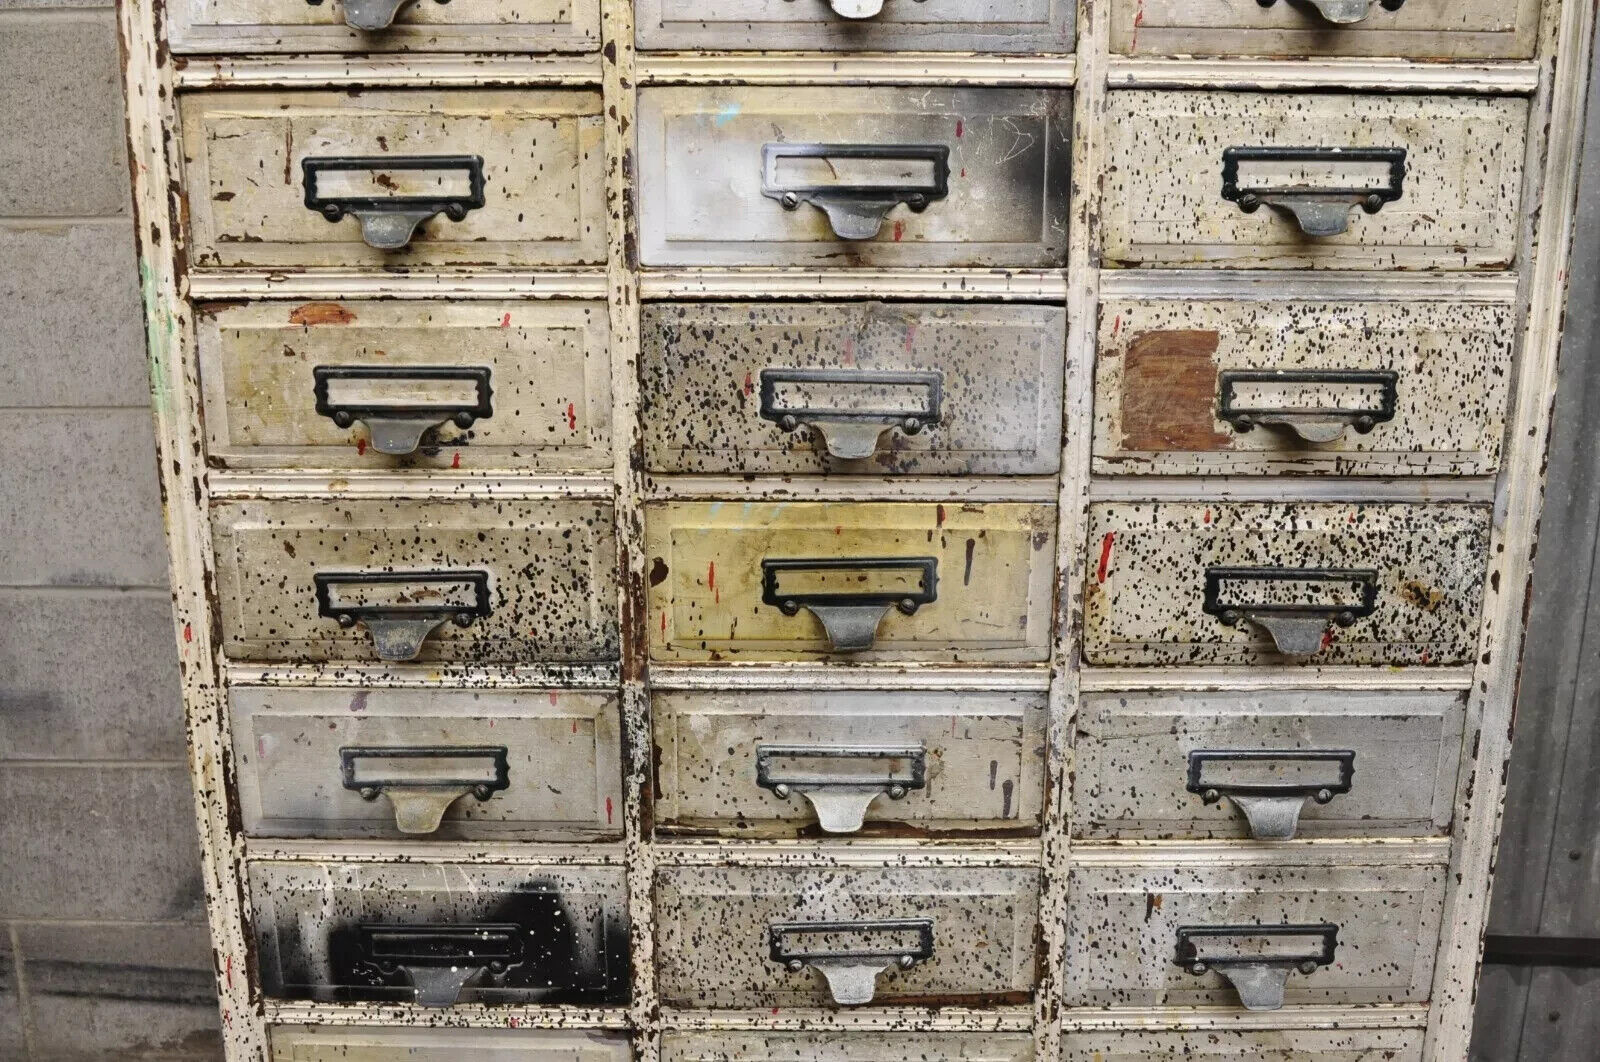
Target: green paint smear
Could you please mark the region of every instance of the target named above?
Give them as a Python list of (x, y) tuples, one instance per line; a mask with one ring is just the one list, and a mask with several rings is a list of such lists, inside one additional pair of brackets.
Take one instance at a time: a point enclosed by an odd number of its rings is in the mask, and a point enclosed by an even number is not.
[(170, 313), (161, 309), (157, 293), (157, 280), (155, 272), (148, 261), (141, 258), (139, 265), (142, 298), (145, 314), (147, 350), (152, 396), (157, 410), (163, 415), (170, 413), (172, 400), (169, 370), (169, 359), (175, 348), (176, 324)]

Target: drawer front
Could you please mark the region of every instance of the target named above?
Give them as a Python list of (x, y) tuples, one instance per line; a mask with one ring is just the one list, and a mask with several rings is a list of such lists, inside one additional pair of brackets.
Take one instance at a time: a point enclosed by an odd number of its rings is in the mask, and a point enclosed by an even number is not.
[(836, 658), (849, 660), (1036, 661), (1048, 658), (1056, 518), (1053, 506), (1016, 504), (804, 503), (663, 503), (647, 508), (646, 539), (649, 555), (651, 656), (660, 660)]
[(1318, 663), (1455, 665), (1469, 660), (1474, 651), (1491, 519), (1488, 507), (1462, 504), (1298, 503), (1107, 503), (1092, 505), (1085, 611), (1085, 655), (1091, 663), (1169, 665)]
[[(1141, 866), (1079, 862), (1068, 875), (1073, 902), (1067, 915), (1066, 1005), (1071, 1006), (1219, 1006), (1239, 1009), (1248, 998), (1262, 1011), (1274, 1006), (1421, 1003), (1428, 999), (1448, 867), (1441, 865), (1384, 865), (1354, 848), (1341, 852), (1295, 853), (1261, 865), (1184, 860)], [(1311, 927), (1337, 926), (1331, 961), (1315, 966), (1313, 972), (1281, 967), (1283, 998), (1275, 1000), (1266, 985), (1249, 986), (1251, 968), (1234, 964), (1265, 957), (1287, 960), (1316, 955), (1320, 949)], [(1189, 952), (1179, 964), (1180, 946), (1183, 939), (1193, 940), (1208, 969), (1195, 974)], [(1296, 927), (1297, 936), (1268, 936), (1259, 931)], [(1204, 938), (1194, 932), (1225, 930), (1228, 935)]]
[(349, 5), (343, 0), (181, 0), (169, 7), (169, 34), (174, 52), (280, 52), (592, 51), (599, 47), (599, 0), (522, 0), (513, 8), (488, 0), (413, 0), (409, 3), (386, 0)]
[(843, 1033), (744, 1032), (737, 1031), (694, 1033), (668, 1031), (662, 1041), (662, 1062), (1034, 1062), (1033, 1036), (1020, 1033), (901, 1033), (880, 1031)]
[(1070, 93), (1047, 90), (904, 87), (647, 88), (640, 93), (640, 233), (644, 265), (887, 266), (1059, 266), (1065, 264)]
[(1102, 301), (1096, 366), (1095, 469), (1098, 473), (1398, 475), (1416, 474), (1483, 475), (1495, 473), (1500, 458), (1515, 330), (1509, 305), (1434, 302), (1332, 303), (1303, 301), (1145, 299)]
[(1078, 716), (1073, 820), (1076, 837), (1091, 839), (1252, 838), (1265, 841), (1304, 837), (1444, 834), (1449, 830), (1461, 746), (1465, 692), (1374, 692), (1324, 691), (1204, 692), (1110, 692), (1086, 694)]
[(1024, 1003), (1036, 982), (1037, 871), (1017, 868), (906, 868), (815, 870), (751, 868), (666, 867), (658, 871), (655, 898), (658, 927), (658, 983), (664, 1004), (687, 1007), (918, 1005), (943, 1000), (946, 1005)]
[[(1528, 103), (1526, 99), (1184, 91), (1113, 91), (1108, 100), (1109, 156), (1105, 210), (1107, 264), (1185, 267), (1475, 270), (1509, 268), (1514, 258)], [(1259, 150), (1287, 152), (1285, 160), (1252, 158)], [(1232, 199), (1225, 179), (1230, 158), (1235, 164)], [(1374, 196), (1375, 214), (1358, 204), (1367, 195)], [(1286, 185), (1310, 190), (1303, 198), (1284, 191)], [(1353, 159), (1348, 149), (1371, 150), (1371, 155)], [(1341, 157), (1330, 157), (1326, 149), (1347, 149)], [(1245, 210), (1253, 195), (1261, 205)]]
[[(381, 91), (362, 92), (235, 92), (188, 95), (180, 101), (190, 222), (191, 262), (197, 267), (572, 266), (604, 262), (602, 125), (600, 94), (587, 91)], [(388, 226), (403, 211), (426, 212), (438, 207), (410, 233)]]
[(592, 1031), (396, 1028), (343, 1028), (323, 1026), (275, 1026), (270, 1029), (272, 1062), (404, 1062), (627, 1062), (632, 1057), (626, 1036)]
[(583, 501), (259, 501), (223, 503), (213, 509), (212, 522), (225, 655), (234, 659), (270, 662), (407, 660), (488, 663), (610, 660), (618, 654), (614, 528), (610, 505)]
[(1111, 49), (1118, 54), (1222, 56), (1249, 55), (1317, 56), (1393, 56), (1422, 58), (1493, 59), (1529, 58), (1533, 53), (1540, 6), (1533, 0), (1499, 3), (1488, 0), (1404, 0), (1392, 10), (1380, 0), (1319, 0), (1302, 4), (1281, 0), (1245, 5), (1212, 5), (1185, 3), (1181, 0), (1113, 0)]
[(1059, 52), (1072, 50), (1074, 5), (1064, 0), (887, 0), (868, 18), (841, 15), (839, 11), (870, 10), (875, 4), (836, 0), (805, 4), (783, 0), (637, 0), (637, 40), (642, 49), (890, 51)]
[(620, 727), (617, 695), (608, 692), (405, 689), (325, 690), (234, 686), (229, 695), (236, 775), (245, 833), (251, 836), (466, 840), (565, 840), (613, 837), (621, 835)]
[(643, 412), (648, 460), (653, 471), (672, 473), (1053, 474), (1059, 466), (1065, 312), (1059, 307), (1015, 305), (707, 303), (653, 304), (643, 308)]
[(269, 302), (203, 307), (197, 324), (210, 461), (214, 466), (238, 468), (508, 468), (588, 470), (610, 468), (610, 389), (607, 316), (604, 302), (466, 303), (349, 301), (291, 304)]
[(744, 838), (979, 831), (1037, 832), (1041, 814), (1046, 693), (745, 691), (722, 693), (657, 692), (653, 699), (658, 785), (657, 827), (668, 833), (719, 832)]
[(352, 864), (256, 862), (250, 866), (249, 879), (262, 992), (269, 998), (332, 1002), (377, 1001), (445, 1007), (461, 1004), (561, 1003), (594, 1005), (624, 1003), (629, 995), (625, 872), (620, 867), (487, 867), (453, 864)]
[(1422, 1062), (1423, 1031), (1416, 1029), (1348, 1029), (1318, 1030), (1229, 1031), (1209, 1029), (1203, 1032), (1184, 1032), (1147, 1030), (1123, 1032), (1075, 1032), (1065, 1034), (1065, 1062), (1167, 1062), (1176, 1058), (1224, 1062)]

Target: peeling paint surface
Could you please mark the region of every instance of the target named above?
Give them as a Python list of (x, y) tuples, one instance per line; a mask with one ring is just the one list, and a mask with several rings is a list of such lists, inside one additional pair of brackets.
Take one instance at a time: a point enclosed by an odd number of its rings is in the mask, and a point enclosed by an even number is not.
[(1034, 1062), (1032, 1036), (995, 1033), (797, 1033), (745, 1032), (694, 1033), (669, 1032), (663, 1037), (662, 1062)]
[(638, 40), (640, 49), (883, 51), (968, 51), (993, 53), (1071, 51), (1075, 10), (1069, 0), (1010, 0), (1002, 4), (974, 4), (964, 0), (890, 0), (873, 19), (844, 21), (824, 4), (801, 4), (788, 0), (637, 0)]
[(1221, 1062), (1422, 1062), (1422, 1031), (1411, 1029), (1358, 1029), (1306, 1030), (1173, 1032), (1146, 1030), (1102, 1033), (1076, 1032), (1067, 1034), (1064, 1062), (1162, 1062), (1177, 1058)]
[(393, 1062), (401, 1057), (408, 1062), (627, 1062), (632, 1057), (625, 1036), (592, 1031), (508, 1030), (483, 1029), (347, 1028), (304, 1026), (279, 1026), (272, 1031), (272, 1062)]
[(381, 52), (593, 50), (599, 43), (599, 0), (449, 0), (448, 4), (429, 0), (402, 6), (392, 26), (378, 36), (346, 26), (341, 3), (286, 5), (257, 0), (173, 0), (168, 9), (173, 15), (170, 31), (174, 52), (206, 52), (238, 49), (253, 52)]

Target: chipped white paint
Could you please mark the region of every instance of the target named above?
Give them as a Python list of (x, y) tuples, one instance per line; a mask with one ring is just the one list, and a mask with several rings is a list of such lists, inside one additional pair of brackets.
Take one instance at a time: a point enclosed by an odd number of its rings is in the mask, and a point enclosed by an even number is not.
[(625, 1037), (589, 1032), (533, 1032), (506, 1030), (328, 1028), (286, 1026), (274, 1029), (272, 1036), (272, 1062), (390, 1062), (400, 1056), (411, 1062), (627, 1062), (631, 1055)]
[(923, 1033), (830, 1034), (726, 1032), (722, 1033), (669, 1033), (663, 1038), (663, 1062), (1034, 1062), (1032, 1037), (1024, 1034)]
[(1163, 1062), (1176, 1057), (1199, 1062), (1393, 1062), (1423, 1062), (1421, 1031), (1412, 1029), (1372, 1030), (1343, 1028), (1337, 1031), (1156, 1032), (1152, 1031), (1068, 1034), (1064, 1062)]
[[(1072, 27), (1075, 3), (1065, 0), (869, 0), (807, 0), (637, 0), (638, 40), (642, 49), (877, 51), (1068, 52), (1073, 46)], [(878, 9), (860, 18), (841, 17), (841, 9), (858, 4)]]
[(509, 4), (499, 0), (393, 0), (393, 24), (376, 30), (354, 28), (347, 20), (361, 21), (363, 8), (392, 5), (350, 4), (348, 0), (293, 0), (176, 0), (167, 7), (172, 19), (170, 37), (175, 52), (243, 51), (265, 53), (286, 52), (593, 51), (599, 44), (599, 0), (519, 0)]

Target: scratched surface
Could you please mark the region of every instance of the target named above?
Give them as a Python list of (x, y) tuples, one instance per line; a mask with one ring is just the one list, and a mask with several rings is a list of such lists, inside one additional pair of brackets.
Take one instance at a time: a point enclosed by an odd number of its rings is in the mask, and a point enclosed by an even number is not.
[[(464, 628), (445, 622), (424, 643), (419, 660), (507, 663), (614, 660), (618, 650), (614, 533), (611, 506), (576, 500), (521, 502), (486, 500), (414, 501), (330, 501), (235, 501), (215, 506), (212, 515), (223, 651), (233, 659), (269, 662), (376, 661), (370, 633), (361, 625), (347, 629), (318, 613), (314, 577), (317, 572), (488, 572), (491, 611)], [(452, 587), (399, 585), (404, 604), (441, 606), (472, 600)]]
[(887, 1032), (797, 1033), (729, 1031), (697, 1033), (670, 1031), (662, 1037), (662, 1062), (1032, 1062), (1035, 1056), (1032, 1035), (1011, 1033), (899, 1033)]
[(493, 1029), (351, 1028), (300, 1026), (275, 1026), (271, 1031), (272, 1062), (430, 1062), (627, 1062), (632, 1057), (625, 1035), (598, 1031), (514, 1030)]
[[(874, 1004), (907, 1005), (945, 1001), (957, 1005), (1026, 1002), (1036, 979), (1035, 944), (1038, 870), (1016, 868), (887, 868), (833, 869), (664, 867), (658, 870), (655, 889), (659, 991), (665, 1004), (698, 1008), (724, 1006), (835, 1006), (821, 975), (809, 968), (795, 973), (769, 957), (768, 925), (778, 923), (930, 918), (933, 923), (933, 956), (911, 968), (879, 974)], [(854, 932), (825, 940), (844, 949), (881, 950), (889, 944), (884, 935)]]
[[(1071, 94), (1053, 90), (921, 87), (662, 87), (641, 90), (639, 116), (641, 261), (646, 265), (975, 266), (1044, 267), (1065, 265)], [(807, 203), (792, 211), (762, 194), (762, 148), (767, 143), (946, 146), (949, 150), (949, 192), (920, 213), (896, 205), (874, 239), (842, 240), (835, 236), (823, 211)]]
[[(1394, 475), (1415, 474), (1481, 475), (1494, 473), (1499, 463), (1515, 331), (1510, 305), (1420, 302), (1337, 302), (1151, 299), (1102, 301), (1096, 362), (1095, 471), (1102, 473)], [(1395, 416), (1364, 434), (1349, 426), (1332, 442), (1306, 442), (1288, 429), (1261, 425), (1241, 433), (1219, 416), (1221, 374), (1228, 370), (1385, 370), (1397, 373)], [(1273, 388), (1257, 400), (1287, 408), (1326, 406), (1371, 408), (1373, 389), (1296, 384)]]
[(821, 622), (806, 608), (791, 616), (762, 601), (762, 559), (934, 558), (938, 565), (937, 597), (908, 616), (890, 605), (870, 650), (848, 654), (852, 660), (1040, 661), (1048, 656), (1056, 521), (1054, 506), (1016, 504), (831, 503), (660, 503), (646, 507), (648, 621), (653, 659), (664, 660), (835, 658)]
[[(1110, 93), (1107, 108), (1109, 158), (1104, 206), (1106, 264), (1187, 267), (1478, 270), (1507, 268), (1513, 264), (1529, 101), (1514, 97), (1479, 98), (1401, 95), (1280, 94), (1194, 91), (1118, 91)], [(1251, 214), (1221, 196), (1223, 153), (1227, 147), (1397, 147), (1407, 149), (1402, 195), (1372, 215), (1352, 206), (1348, 231), (1332, 236), (1306, 237), (1289, 213), (1264, 205)], [(1313, 187), (1386, 185), (1356, 164), (1321, 166), (1301, 179)]]
[[(715, 833), (746, 838), (820, 836), (812, 806), (799, 793), (785, 799), (757, 785), (755, 750), (758, 745), (806, 745), (824, 747), (920, 746), (925, 753), (926, 785), (895, 801), (881, 794), (870, 804), (862, 835), (916, 833), (1037, 830), (1043, 799), (1045, 693), (932, 692), (892, 693), (841, 691), (728, 692), (655, 692), (652, 701), (657, 759), (657, 831), (672, 834)], [(904, 759), (873, 769), (837, 760), (816, 763), (809, 771), (909, 777)]]
[[(600, 302), (353, 301), (217, 305), (201, 309), (197, 324), (210, 464), (216, 468), (506, 468), (595, 470), (610, 467), (611, 409), (606, 309)], [(344, 429), (316, 410), (313, 369), (320, 366), (486, 368), (492, 413), (464, 429), (449, 421), (429, 430), (415, 454), (389, 457), (371, 448), (369, 428), (361, 420)], [(397, 395), (393, 386), (364, 385), (341, 397), (346, 401), (439, 403), (462, 390), (413, 380)]]
[[(1066, 331), (1064, 310), (1048, 306), (862, 302), (839, 304), (746, 303), (650, 304), (643, 309), (641, 401), (649, 466), (659, 472), (760, 473), (1051, 474), (1059, 468), (1062, 370)], [(760, 415), (762, 372), (768, 369), (814, 369), (937, 373), (941, 390), (940, 422), (911, 435), (892, 427), (879, 438), (877, 453), (866, 459), (831, 458), (824, 440), (809, 427), (790, 432)], [(858, 383), (833, 386), (808, 400), (828, 409), (926, 409), (926, 390), (874, 386), (865, 378)]]
[(1066, 0), (888, 0), (873, 19), (840, 19), (824, 0), (800, 4), (790, 0), (636, 0), (637, 37), (640, 49), (748, 50), (759, 49), (890, 52), (894, 51), (1057, 52), (1073, 50), (1074, 4)]
[(167, 7), (170, 17), (169, 32), (175, 52), (240, 51), (255, 53), (295, 52), (592, 51), (599, 45), (599, 0), (421, 0), (401, 6), (391, 27), (376, 35), (345, 26), (342, 0), (319, 3), (280, 4), (265, 0), (176, 0)]
[(1210, 1031), (1188, 1032), (1143, 1030), (1122, 1032), (1067, 1032), (1063, 1062), (1168, 1062), (1173, 1059), (1200, 1060), (1207, 1062), (1422, 1062), (1423, 1032), (1419, 1029), (1340, 1029), (1336, 1030)]
[[(192, 265), (198, 268), (248, 266), (571, 266), (604, 262), (601, 103), (597, 91), (525, 90), (509, 91), (215, 92), (186, 95), (180, 100)], [(332, 223), (306, 205), (301, 161), (306, 157), (478, 155), (483, 160), (485, 204), (457, 223), (440, 214), (420, 227), (407, 250), (381, 251), (366, 245), (353, 215)], [(352, 195), (464, 194), (464, 171), (409, 173), (395, 169), (350, 179)]]
[[(1161, 665), (1323, 663), (1453, 664), (1468, 661), (1475, 647), (1489, 530), (1489, 509), (1476, 505), (1357, 503), (1194, 503), (1102, 503), (1091, 506), (1088, 567), (1084, 617), (1084, 654), (1090, 663)], [(1374, 570), (1378, 586), (1375, 611), (1346, 627), (1330, 625), (1320, 650), (1303, 658), (1278, 653), (1266, 632), (1248, 619), (1231, 628), (1203, 610), (1206, 568), (1213, 567)], [(1229, 593), (1227, 599), (1274, 604), (1356, 604), (1354, 592), (1333, 594), (1287, 580)]]

